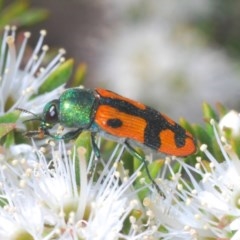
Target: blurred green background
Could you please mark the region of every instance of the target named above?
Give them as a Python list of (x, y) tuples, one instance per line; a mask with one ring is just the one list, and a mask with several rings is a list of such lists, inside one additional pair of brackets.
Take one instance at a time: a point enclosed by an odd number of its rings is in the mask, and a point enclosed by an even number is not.
[(64, 47), (67, 51), (67, 57), (74, 57), (76, 66), (80, 63), (86, 63), (88, 67), (85, 85), (92, 88), (99, 87), (107, 88), (156, 108), (177, 120), (181, 116), (192, 122), (202, 122), (201, 104), (205, 101), (213, 105), (217, 102), (221, 102), (228, 107), (239, 110), (240, 98), (240, 13), (240, 1), (206, 0), (174, 0), (170, 1), (166, 0), (125, 0), (121, 1), (111, 0), (54, 0), (0, 1), (0, 23), (1, 29), (6, 24), (15, 24), (19, 27), (19, 31), (28, 30), (32, 31), (31, 43), (34, 47), (38, 37), (40, 29), (46, 29), (48, 33), (46, 43), (51, 47)]

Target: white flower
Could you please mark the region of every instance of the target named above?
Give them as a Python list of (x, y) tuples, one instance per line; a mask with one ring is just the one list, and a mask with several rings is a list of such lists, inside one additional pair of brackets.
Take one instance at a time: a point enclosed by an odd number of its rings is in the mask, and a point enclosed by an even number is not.
[(215, 136), (222, 154), (222, 159), (217, 160), (207, 149), (207, 145), (202, 145), (201, 150), (206, 154), (206, 160), (197, 156), (197, 163), (195, 167), (185, 163), (182, 159), (175, 159), (179, 162), (180, 166), (177, 173), (173, 173), (174, 165), (166, 160), (164, 172), (171, 173), (172, 179), (168, 184), (164, 184), (163, 188), (166, 198), (159, 203), (156, 193), (145, 199), (144, 203), (149, 212), (152, 217), (152, 222), (159, 231), (153, 232), (156, 239), (192, 240), (203, 239), (227, 239), (238, 240), (240, 235), (240, 160), (230, 146), (223, 137), (220, 139), (216, 129), (214, 121), (211, 121), (214, 131)]
[[(188, 207), (184, 205), (186, 204), (179, 197), (179, 187), (181, 179), (181, 166), (176, 174), (174, 171), (174, 167), (177, 162), (173, 162), (169, 157), (167, 157), (164, 164), (161, 175), (161, 179), (160, 186), (163, 191), (165, 198), (164, 199), (160, 198), (158, 193), (153, 189), (152, 195), (145, 198), (144, 201), (144, 205), (146, 208), (147, 215), (149, 216), (149, 225), (150, 223), (152, 228), (157, 230), (153, 233), (154, 239), (194, 239), (194, 233), (184, 230), (185, 222), (190, 221), (191, 223), (192, 219), (188, 215), (184, 215), (182, 211), (188, 211)], [(171, 175), (171, 180), (166, 180), (166, 177), (170, 177)]]
[[(2, 193), (1, 198), (4, 207), (0, 208), (0, 235), (1, 239), (8, 239), (17, 238), (24, 236), (35, 239), (106, 239), (141, 239), (152, 236), (156, 229), (152, 228), (150, 223), (146, 223), (144, 220), (145, 213), (136, 191), (132, 185), (138, 175), (138, 171), (129, 177), (127, 175), (119, 161), (124, 148), (119, 149), (119, 144), (112, 154), (112, 155), (107, 163), (101, 163), (103, 170), (99, 173), (95, 172), (99, 177), (93, 176), (89, 177), (90, 166), (87, 166), (84, 154), (84, 149), (78, 149), (71, 154), (67, 152), (65, 147), (61, 141), (57, 150), (52, 149), (52, 153), (48, 161), (41, 151), (35, 149), (37, 148), (25, 145), (21, 145), (18, 150), (16, 146), (12, 149), (13, 153), (2, 152), (1, 156), (0, 183)], [(139, 219), (132, 215), (133, 211), (141, 213)], [(128, 219), (130, 224), (125, 232), (122, 232)]]
[(25, 239), (41, 239), (41, 233), (44, 227), (43, 214), (36, 199), (32, 198), (29, 194), (29, 189), (24, 188), (26, 180), (32, 173), (32, 165), (36, 163), (37, 158), (33, 153), (33, 148), (29, 145), (22, 144), (20, 145), (11, 147), (10, 151), (2, 149), (0, 156), (1, 165), (0, 172), (1, 199), (0, 218), (0, 239), (17, 239), (17, 237), (21, 237)]
[(164, 213), (160, 212), (161, 207), (155, 205), (159, 213), (159, 218), (162, 222), (162, 226), (168, 231), (164, 239), (239, 239), (240, 233), (239, 227), (240, 217), (240, 210), (239, 206), (240, 200), (240, 163), (239, 159), (224, 139), (220, 140), (213, 121), (212, 120), (213, 127), (218, 144), (223, 156), (223, 162), (217, 160), (207, 149), (207, 145), (202, 145), (201, 149), (206, 155), (208, 161), (198, 158), (195, 168), (181, 161), (180, 163), (185, 173), (185, 177), (178, 176), (178, 184), (177, 189), (173, 188), (172, 201), (169, 205), (169, 211)]
[(6, 112), (9, 112), (13, 110), (17, 107), (24, 107), (25, 109), (32, 110), (36, 112), (40, 111), (45, 103), (56, 96), (57, 92), (60, 92), (63, 88), (63, 86), (58, 87), (57, 91), (52, 91), (41, 96), (31, 99), (32, 96), (38, 92), (38, 88), (42, 85), (49, 75), (64, 61), (63, 56), (65, 52), (63, 49), (59, 50), (59, 54), (51, 60), (51, 62), (44, 68), (40, 67), (48, 49), (48, 46), (42, 44), (46, 34), (45, 30), (40, 31), (40, 37), (31, 55), (25, 65), (24, 61), (25, 53), (28, 40), (31, 34), (25, 31), (23, 40), (18, 50), (17, 51), (15, 43), (16, 33), (16, 28), (12, 27), (6, 26), (3, 34), (0, 55), (0, 115)]
[(239, 136), (240, 136), (240, 114), (237, 112), (233, 110), (231, 110), (221, 119), (219, 123), (219, 127), (223, 134), (225, 133), (223, 132), (227, 129), (231, 130), (232, 135), (236, 137)]

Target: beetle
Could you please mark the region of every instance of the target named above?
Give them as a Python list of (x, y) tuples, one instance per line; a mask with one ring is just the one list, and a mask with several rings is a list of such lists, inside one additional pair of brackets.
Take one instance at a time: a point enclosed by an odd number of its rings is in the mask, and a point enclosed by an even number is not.
[[(82, 88), (69, 88), (64, 91), (59, 98), (51, 101), (46, 104), (40, 117), (36, 115), (36, 120), (40, 120), (40, 129), (37, 133), (50, 136), (56, 139), (68, 140), (77, 137), (82, 131), (86, 130), (91, 132), (91, 140), (93, 149), (97, 157), (100, 158), (100, 153), (95, 140), (96, 133), (102, 134), (116, 140), (121, 140), (129, 151), (136, 157), (146, 163), (145, 159), (135, 151), (131, 143), (137, 143), (147, 147), (155, 151), (170, 155), (181, 157), (187, 156), (195, 153), (196, 149), (195, 139), (191, 134), (170, 118), (154, 109), (136, 101), (122, 96), (109, 90), (98, 88), (94, 90)], [(67, 127), (75, 129), (61, 135), (53, 135), (48, 131), (57, 124), (61, 124), (63, 127)], [(146, 168), (148, 176), (156, 185), (149, 173), (148, 168)]]

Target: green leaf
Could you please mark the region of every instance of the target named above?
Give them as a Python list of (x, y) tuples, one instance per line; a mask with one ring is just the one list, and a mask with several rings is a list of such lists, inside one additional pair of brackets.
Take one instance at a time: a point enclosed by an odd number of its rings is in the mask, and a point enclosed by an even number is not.
[[(15, 124), (20, 114), (20, 112), (18, 111), (14, 111), (9, 113), (8, 113), (0, 117), (0, 139), (4, 137), (4, 139), (3, 141), (5, 146), (10, 146), (15, 142), (14, 137), (14, 133), (11, 131), (16, 128), (16, 124)], [(2, 142), (1, 144), (3, 144)]]
[[(85, 159), (86, 157), (87, 162), (89, 162), (92, 150), (92, 148), (90, 138), (90, 132), (86, 131), (84, 132), (83, 132), (79, 135), (74, 144), (74, 148), (77, 149), (80, 147), (82, 147), (86, 150), (85, 155)], [(80, 156), (76, 156), (77, 160), (78, 159), (75, 163), (76, 165), (75, 164), (76, 173), (75, 171), (76, 177), (76, 181), (78, 186), (82, 185), (80, 183), (80, 164), (78, 157)]]
[(240, 156), (240, 146), (239, 148), (240, 144), (240, 137), (235, 137), (237, 138), (233, 138), (231, 142), (231, 145), (234, 151), (237, 153), (238, 157)]
[(0, 123), (8, 123), (6, 124), (11, 123), (15, 123), (17, 120), (20, 114), (20, 112), (18, 111), (14, 111), (9, 113), (8, 113), (2, 116), (0, 116)]
[(77, 68), (77, 69), (74, 75), (73, 81), (71, 81), (70, 86), (73, 87), (77, 87), (81, 85), (83, 85), (86, 75), (87, 71), (87, 65), (85, 63), (81, 63)]
[(89, 161), (92, 149), (90, 138), (90, 132), (86, 131), (80, 134), (76, 140), (74, 146), (75, 144), (76, 149), (80, 147), (84, 147), (86, 150), (86, 154), (85, 154), (87, 161)]
[(1, 11), (0, 16), (1, 14), (0, 21), (0, 27), (3, 27), (8, 24), (12, 24), (14, 19), (18, 16), (25, 12), (27, 9), (29, 5), (29, 1), (25, 0), (21, 0), (23, 1), (16, 1), (13, 3), (9, 5)]
[(184, 129), (188, 131), (194, 135), (193, 128), (191, 124), (183, 118), (180, 118), (179, 123)]
[(219, 118), (215, 111), (213, 109), (209, 104), (205, 103), (204, 102), (202, 107), (203, 109), (203, 113), (204, 121), (205, 119), (208, 123), (209, 121), (209, 120), (213, 119), (217, 121), (218, 121)]
[(38, 93), (39, 95), (44, 93), (49, 92), (53, 90), (59, 86), (67, 82), (69, 79), (72, 73), (73, 67), (74, 62), (73, 59), (69, 59), (58, 67), (46, 80), (41, 86)]
[(28, 26), (31, 26), (46, 19), (48, 17), (49, 13), (47, 10), (41, 9), (34, 9), (23, 13), (17, 17), (13, 18), (12, 20), (13, 24)]
[(198, 125), (194, 125), (196, 126), (193, 126), (194, 132), (201, 144), (206, 144), (208, 147), (210, 151), (214, 149), (211, 148), (213, 147), (212, 144), (212, 138), (204, 128)]
[(6, 135), (14, 129), (16, 128), (16, 124), (14, 123), (0, 123), (0, 139)]
[[(139, 168), (142, 163), (143, 162), (138, 159), (139, 158), (134, 157), (134, 155), (129, 152), (130, 156), (132, 156), (133, 162), (133, 171), (135, 171)], [(136, 152), (142, 156), (142, 159), (145, 159), (145, 154), (142, 149), (139, 148), (135, 148)]]
[[(128, 170), (129, 172), (129, 174), (131, 174), (135, 171), (134, 169), (135, 165), (134, 164), (134, 160), (133, 156), (130, 152), (126, 151), (124, 151), (121, 157), (121, 159), (123, 162), (124, 168)], [(140, 164), (141, 163), (138, 159), (138, 163)]]
[(216, 107), (219, 113), (220, 117), (220, 118), (224, 116), (226, 114), (227, 114), (228, 111), (227, 108), (220, 103), (217, 103)]
[(150, 174), (154, 177), (152, 178), (156, 178), (161, 169), (165, 163), (165, 160), (161, 159), (157, 159), (155, 160), (150, 164), (149, 165)]

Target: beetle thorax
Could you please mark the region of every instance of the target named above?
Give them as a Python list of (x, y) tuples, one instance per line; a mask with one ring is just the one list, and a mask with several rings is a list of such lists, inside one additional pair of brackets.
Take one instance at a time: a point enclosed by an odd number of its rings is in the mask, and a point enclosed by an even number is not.
[(59, 119), (61, 124), (66, 126), (68, 127), (87, 128), (89, 127), (92, 121), (93, 113), (95, 111), (94, 106), (95, 97), (92, 91), (84, 89), (83, 89), (76, 88), (67, 90), (61, 95), (60, 100), (60, 104)]

